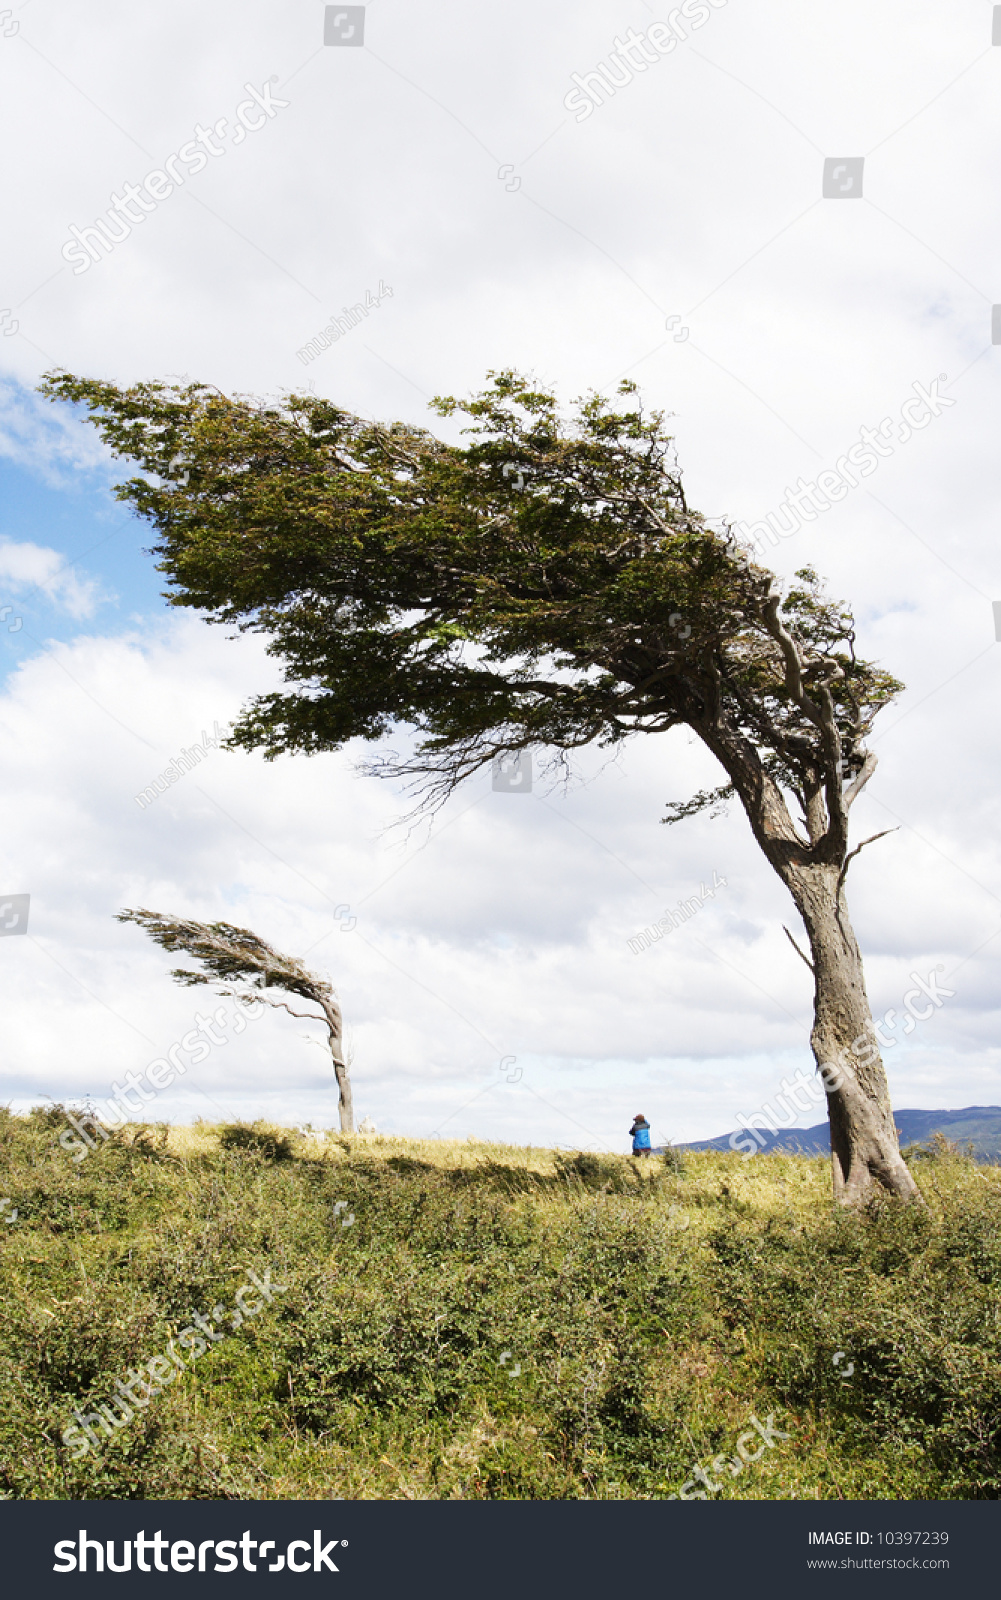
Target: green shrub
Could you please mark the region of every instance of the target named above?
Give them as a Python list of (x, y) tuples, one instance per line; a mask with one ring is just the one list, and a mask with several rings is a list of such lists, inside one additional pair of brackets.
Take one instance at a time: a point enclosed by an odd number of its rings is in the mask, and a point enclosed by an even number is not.
[(757, 1348), (765, 1381), (786, 1404), (832, 1426), (849, 1447), (904, 1457), (918, 1449), (929, 1495), (950, 1498), (1001, 1498), (1001, 1335), (998, 1324), (1001, 1266), (997, 1204), (976, 1193), (949, 1207), (949, 1215), (937, 1220), (927, 1211), (878, 1200), (866, 1216), (838, 1215), (810, 1230), (730, 1225), (712, 1238), (722, 1310), (729, 1324), (740, 1327)]
[(668, 1142), (664, 1147), (661, 1154), (662, 1167), (666, 1173), (680, 1177), (685, 1175), (688, 1170), (688, 1164), (685, 1153)]
[[(645, 1498), (677, 1493), (694, 1466), (732, 1449), (751, 1416), (775, 1413), (789, 1440), (720, 1492), (741, 1498), (1001, 1498), (1000, 1184), (950, 1150), (918, 1165), (928, 1210), (878, 1202), (864, 1218), (830, 1212), (827, 1162), (761, 1155), (751, 1165), (714, 1151), (686, 1154), (684, 1179), (658, 1161), (580, 1152), (529, 1160), (500, 1148), (345, 1145), (308, 1153), (282, 1131), (261, 1123), (178, 1140), (155, 1129), (126, 1129), (75, 1164), (58, 1145), (58, 1121), (0, 1113), (4, 1189), (20, 1212), (0, 1238), (0, 1493), (10, 1498), (86, 1498)], [(126, 1369), (159, 1354), (194, 1315), (232, 1307), (237, 1286), (267, 1269), (282, 1288), (259, 1316), (226, 1334), (190, 1371), (96, 1453), (72, 1461), (60, 1438), (74, 1412), (105, 1401)]]
[(293, 1153), (292, 1141), (288, 1136), (259, 1123), (255, 1124), (236, 1123), (224, 1126), (220, 1131), (219, 1142), (223, 1149), (250, 1153), (270, 1162), (279, 1162), (292, 1159)]
[(596, 1154), (591, 1152), (582, 1151), (573, 1153), (556, 1153), (554, 1163), (559, 1176), (592, 1192), (623, 1193), (635, 1188), (636, 1179), (629, 1166), (629, 1158), (621, 1156)]

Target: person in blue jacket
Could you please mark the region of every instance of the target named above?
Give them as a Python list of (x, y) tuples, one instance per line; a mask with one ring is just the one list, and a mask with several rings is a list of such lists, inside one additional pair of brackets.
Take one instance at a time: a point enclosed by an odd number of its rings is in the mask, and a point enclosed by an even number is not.
[(651, 1150), (650, 1125), (641, 1113), (636, 1115), (629, 1133), (632, 1140), (632, 1152), (634, 1156), (650, 1156)]

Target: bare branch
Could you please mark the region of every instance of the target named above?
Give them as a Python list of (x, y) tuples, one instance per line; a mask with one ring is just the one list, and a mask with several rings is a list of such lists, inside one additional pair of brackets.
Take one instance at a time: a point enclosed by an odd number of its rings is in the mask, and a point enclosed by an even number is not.
[(839, 878), (839, 891), (845, 880), (850, 863), (860, 852), (865, 846), (891, 833), (899, 830), (899, 826), (884, 830), (864, 840), (846, 855)]
[(764, 624), (782, 650), (786, 669), (786, 686), (796, 703), (820, 731), (826, 762), (825, 790), (831, 826), (836, 828), (843, 840), (847, 825), (847, 811), (840, 784), (841, 742), (830, 683), (844, 677), (844, 670), (835, 662), (828, 662), (828, 670), (825, 676), (817, 680), (814, 690), (818, 700), (811, 698), (804, 685), (802, 658), (798, 644), (786, 628), (779, 615), (780, 593), (774, 592), (769, 595), (762, 612)]
[(803, 666), (798, 645), (779, 617), (780, 593), (774, 590), (768, 597), (762, 611), (763, 620), (768, 631), (780, 645), (785, 663), (786, 688), (796, 703), (819, 729), (825, 727), (825, 719), (820, 707), (811, 699), (804, 689), (802, 672)]
[(842, 802), (845, 809), (849, 809), (875, 771), (878, 763), (878, 758), (874, 752), (866, 750), (862, 768), (851, 784), (845, 791), (842, 798)]
[(796, 952), (809, 968), (812, 973), (816, 972), (813, 964), (800, 948), (790, 931), (784, 924), (783, 930)]
[[(327, 1026), (327, 1018), (321, 1013), (300, 1013), (295, 1011), (285, 1002), (271, 997), (259, 991), (254, 990), (253, 999), (274, 1008), (284, 1009), (291, 1015), (301, 1019), (322, 1021)], [(232, 995), (236, 991), (228, 990), (222, 990), (218, 992)], [(246, 1003), (253, 1003), (249, 999)]]

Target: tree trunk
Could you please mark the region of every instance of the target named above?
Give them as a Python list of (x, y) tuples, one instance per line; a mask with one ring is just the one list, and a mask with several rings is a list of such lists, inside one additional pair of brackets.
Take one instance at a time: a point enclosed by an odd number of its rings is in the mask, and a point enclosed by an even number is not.
[(349, 1134), (354, 1132), (352, 1088), (348, 1071), (347, 1065), (335, 1056), (334, 1061), (334, 1070), (339, 1089), (339, 1098), (340, 1132)]
[(331, 1001), (321, 1000), (328, 1027), (329, 1040), (335, 1076), (339, 1091), (338, 1107), (341, 1133), (352, 1134), (354, 1130), (352, 1088), (347, 1064), (344, 1059), (342, 1037), (342, 1022), (339, 1008)]
[(849, 917), (839, 865), (831, 863), (806, 865), (800, 862), (782, 872), (806, 926), (812, 953), (815, 982), (815, 1018), (811, 1036), (812, 1049), (827, 1090), (834, 1198), (844, 1206), (862, 1203), (878, 1183), (901, 1198), (921, 1202), (921, 1194), (901, 1156), (885, 1072), (877, 1044), (864, 979), (861, 957)]

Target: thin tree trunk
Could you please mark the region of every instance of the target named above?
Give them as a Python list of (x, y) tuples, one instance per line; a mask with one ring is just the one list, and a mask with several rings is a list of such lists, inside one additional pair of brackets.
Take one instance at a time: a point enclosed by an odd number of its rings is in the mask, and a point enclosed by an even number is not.
[(340, 1132), (349, 1134), (354, 1132), (352, 1087), (346, 1063), (334, 1056), (334, 1070), (339, 1089), (339, 1100)]
[(806, 926), (812, 952), (815, 982), (815, 1017), (810, 1042), (828, 1094), (834, 1199), (845, 1206), (864, 1202), (877, 1183), (903, 1199), (921, 1201), (921, 1194), (900, 1154), (885, 1070), (878, 1048), (865, 986), (862, 960), (848, 914), (841, 871), (835, 864), (797, 865), (782, 872)]
[(339, 1091), (338, 1106), (341, 1132), (349, 1134), (354, 1132), (352, 1088), (347, 1064), (344, 1059), (342, 1035), (342, 1022), (339, 1008), (333, 1002), (321, 1001), (328, 1027), (329, 1039), (334, 1071)]

